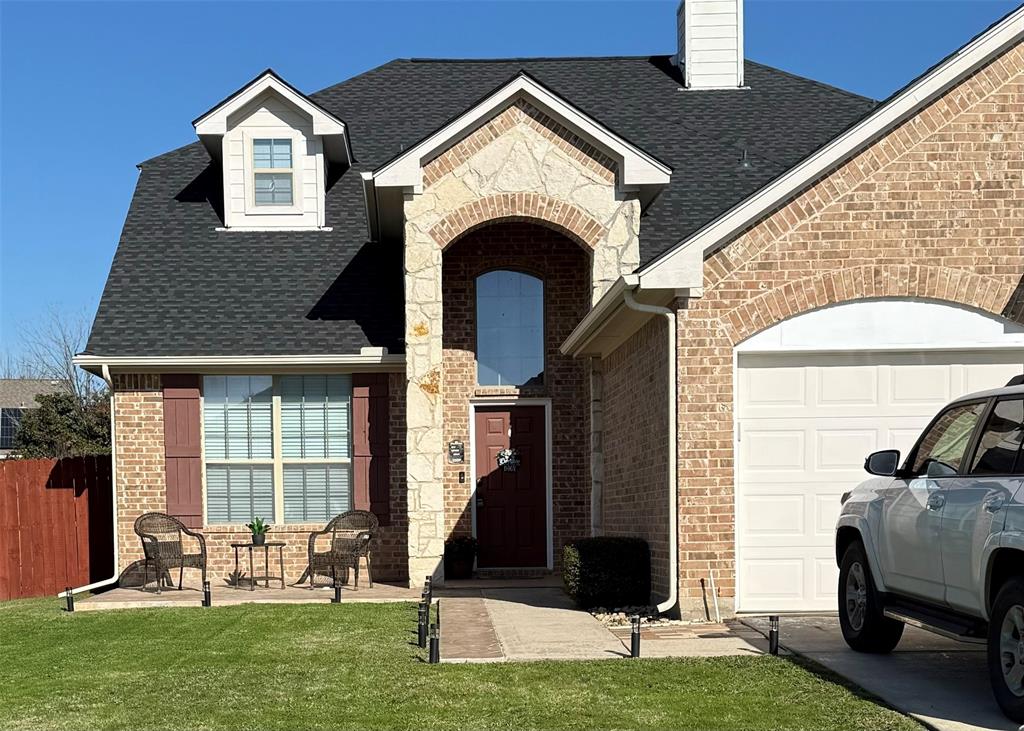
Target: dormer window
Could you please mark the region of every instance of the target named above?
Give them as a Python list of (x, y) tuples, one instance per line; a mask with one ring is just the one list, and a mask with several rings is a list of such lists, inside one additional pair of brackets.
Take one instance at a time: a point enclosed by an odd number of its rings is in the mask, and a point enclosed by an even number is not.
[(272, 71), (268, 70), (193, 122), (199, 138), (223, 173), (223, 227), (228, 230), (251, 231), (291, 230), (327, 230), (326, 203), (328, 170), (333, 169), (332, 177), (336, 179), (352, 165), (352, 157), (345, 123), (332, 113), (297, 90)]
[(254, 139), (252, 144), (254, 179), (254, 203), (258, 206), (292, 206), (293, 199), (292, 139)]

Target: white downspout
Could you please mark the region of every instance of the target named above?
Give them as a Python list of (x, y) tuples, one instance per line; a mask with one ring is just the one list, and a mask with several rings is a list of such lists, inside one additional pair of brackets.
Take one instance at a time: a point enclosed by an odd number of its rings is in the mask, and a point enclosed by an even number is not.
[[(110, 405), (109, 410), (111, 446), (111, 486), (112, 514), (113, 562), (113, 575), (106, 579), (83, 586), (70, 589), (70, 595), (89, 591), (111, 585), (119, 579), (118, 560), (118, 519), (116, 481), (116, 466), (115, 411), (114, 390), (111, 375), (107, 364), (101, 366), (102, 378), (107, 384), (110, 395)], [(58, 598), (67, 598), (69, 592), (65, 591), (58, 594)]]
[(628, 308), (636, 311), (665, 316), (668, 329), (668, 352), (667, 356), (668, 372), (668, 479), (669, 501), (669, 597), (657, 606), (658, 613), (664, 613), (670, 611), (677, 605), (678, 598), (679, 563), (678, 556), (678, 516), (677, 451), (678, 447), (677, 412), (677, 389), (676, 316), (674, 311), (670, 308), (645, 304), (636, 301), (633, 295), (634, 285), (624, 290), (624, 301)]

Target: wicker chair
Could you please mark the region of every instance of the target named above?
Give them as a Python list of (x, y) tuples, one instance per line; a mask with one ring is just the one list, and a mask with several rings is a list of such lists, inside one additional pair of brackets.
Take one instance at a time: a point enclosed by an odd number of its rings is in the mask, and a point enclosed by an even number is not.
[[(177, 519), (169, 515), (154, 512), (141, 515), (135, 522), (134, 531), (141, 538), (144, 555), (144, 574), (142, 590), (147, 586), (150, 565), (154, 568), (157, 581), (157, 593), (161, 593), (162, 585), (166, 582), (170, 587), (174, 584), (169, 579), (169, 570), (175, 567), (179, 568), (178, 590), (182, 589), (183, 571), (185, 567), (201, 569), (202, 573), (202, 582), (206, 581), (207, 548), (203, 534), (191, 530)], [(197, 540), (199, 553), (184, 553), (183, 536), (189, 536)]]
[[(371, 553), (373, 542), (377, 535), (378, 521), (375, 515), (369, 511), (353, 510), (337, 516), (327, 523), (323, 530), (312, 532), (308, 540), (308, 557), (309, 563), (307, 569), (311, 589), (314, 584), (314, 578), (317, 573), (330, 576), (336, 582), (339, 570), (353, 569), (355, 576), (355, 587), (359, 585), (359, 561), (365, 557), (369, 587), (373, 587), (371, 560)], [(317, 539), (328, 535), (330, 542), (328, 550), (318, 552), (316, 549)]]

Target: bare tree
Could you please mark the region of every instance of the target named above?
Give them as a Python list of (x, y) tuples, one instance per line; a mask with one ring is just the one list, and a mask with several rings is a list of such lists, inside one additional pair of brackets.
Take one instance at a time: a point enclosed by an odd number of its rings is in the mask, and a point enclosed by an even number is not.
[(20, 360), (20, 371), (34, 374), (22, 377), (34, 377), (49, 378), (66, 382), (72, 393), (81, 404), (90, 404), (104, 391), (105, 385), (102, 380), (74, 365), (73, 357), (84, 349), (91, 321), (85, 311), (69, 314), (62, 313), (57, 307), (51, 307), (43, 318), (34, 326), (24, 328), (21, 332), (22, 351), (24, 355)]
[(8, 379), (39, 378), (45, 377), (37, 369), (23, 357), (17, 357), (10, 353), (0, 356), (0, 378)]

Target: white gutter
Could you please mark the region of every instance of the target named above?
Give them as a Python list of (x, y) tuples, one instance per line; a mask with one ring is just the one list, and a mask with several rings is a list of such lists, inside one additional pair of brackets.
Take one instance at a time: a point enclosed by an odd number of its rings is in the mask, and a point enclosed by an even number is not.
[(669, 597), (657, 606), (658, 613), (664, 613), (672, 610), (678, 602), (679, 561), (678, 556), (678, 513), (677, 452), (678, 444), (677, 415), (676, 314), (670, 308), (645, 304), (635, 301), (632, 287), (624, 289), (624, 301), (627, 307), (636, 311), (665, 316), (668, 329), (668, 351), (667, 355), (668, 377), (668, 480), (669, 502)]
[(384, 348), (364, 348), (360, 354), (295, 355), (217, 356), (102, 356), (81, 354), (74, 357), (73, 362), (80, 367), (87, 369), (100, 369), (104, 368), (122, 370), (130, 369), (136, 372), (184, 372), (205, 368), (300, 368), (334, 366), (340, 368), (368, 368), (398, 371), (405, 369), (406, 356), (402, 354), (388, 354)]
[(111, 484), (112, 516), (113, 560), (113, 573), (111, 577), (57, 594), (59, 598), (66, 598), (70, 595), (86, 592), (114, 584), (119, 580), (118, 554), (118, 543), (119, 539), (118, 526), (116, 479), (116, 451), (114, 401), (114, 393), (111, 375), (108, 367), (105, 364), (102, 368), (102, 376), (107, 385), (110, 392), (110, 406), (109, 410), (111, 447)]
[(618, 308), (624, 290), (634, 288), (639, 285), (639, 277), (635, 275), (625, 275), (619, 277), (609, 288), (581, 321), (576, 326), (560, 347), (560, 352), (564, 355), (571, 355), (591, 338), (595, 332), (599, 331), (604, 323)]

